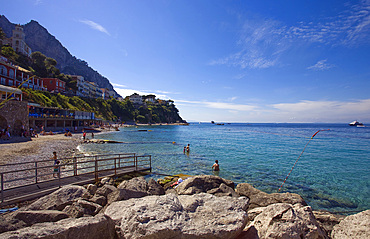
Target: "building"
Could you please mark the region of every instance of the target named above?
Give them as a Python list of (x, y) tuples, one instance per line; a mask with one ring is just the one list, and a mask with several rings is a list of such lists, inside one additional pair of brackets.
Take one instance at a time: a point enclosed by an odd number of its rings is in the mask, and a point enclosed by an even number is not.
[(36, 90), (46, 90), (43, 85), (43, 80), (36, 76), (35, 76), (29, 71), (21, 67), (13, 65), (8, 59), (2, 56), (0, 56), (0, 84), (3, 85), (13, 87), (19, 87), (19, 86)]
[(12, 37), (10, 38), (5, 39), (2, 41), (3, 45), (8, 44), (17, 52), (27, 56), (30, 57), (32, 52), (31, 48), (26, 44), (25, 39), (25, 34), (23, 31), (23, 27), (20, 25), (16, 25), (14, 31), (13, 29)]
[(143, 96), (143, 100), (146, 102), (150, 102), (155, 103), (156, 101), (156, 96), (151, 94), (152, 95), (149, 95)]
[(134, 104), (142, 105), (143, 104), (143, 100), (142, 96), (138, 95), (140, 94), (135, 93), (133, 94), (130, 96), (129, 95), (129, 100)]
[(73, 74), (72, 79), (77, 81), (77, 87), (76, 96), (91, 98), (96, 98), (103, 97), (103, 91), (93, 82), (86, 81), (83, 76), (78, 76), (74, 75)]
[(101, 120), (96, 118), (93, 112), (88, 112), (78, 111), (67, 109), (62, 109), (54, 107), (43, 107), (37, 104), (32, 103), (28, 103), (29, 113), (29, 125), (35, 129), (41, 130), (43, 128), (47, 132), (51, 130), (56, 131), (68, 130), (72, 131), (76, 129), (80, 130), (85, 127), (89, 127), (92, 125), (101, 125)]
[(63, 93), (65, 92), (65, 88), (66, 84), (65, 82), (59, 79), (55, 78), (42, 78), (44, 86), (47, 90), (48, 91), (54, 93)]

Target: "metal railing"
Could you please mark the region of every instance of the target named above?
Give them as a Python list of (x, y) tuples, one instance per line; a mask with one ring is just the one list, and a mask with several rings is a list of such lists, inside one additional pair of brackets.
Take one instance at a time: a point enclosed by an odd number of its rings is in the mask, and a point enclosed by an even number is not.
[[(126, 169), (130, 172), (145, 170), (151, 170), (151, 155), (138, 156), (134, 153), (121, 153), (117, 154), (107, 154), (87, 156), (79, 156), (67, 158), (59, 158), (60, 164), (55, 166), (53, 159), (49, 160), (43, 160), (26, 162), (0, 165), (1, 195), (1, 202), (4, 202), (4, 190), (7, 190), (21, 187), (50, 181), (59, 180), (59, 188), (61, 185), (61, 179), (70, 177), (90, 174), (94, 175), (95, 181), (98, 181), (100, 175), (105, 172), (110, 172), (110, 171), (116, 175), (118, 170)], [(11, 170), (18, 167), (22, 169)]]

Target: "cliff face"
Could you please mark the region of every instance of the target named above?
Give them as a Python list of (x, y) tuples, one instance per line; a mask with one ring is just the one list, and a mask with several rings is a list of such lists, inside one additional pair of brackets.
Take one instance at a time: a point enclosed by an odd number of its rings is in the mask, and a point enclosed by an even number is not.
[[(25, 41), (29, 47), (31, 47), (32, 51), (38, 51), (49, 57), (54, 59), (58, 62), (57, 66), (62, 73), (67, 74), (76, 75), (80, 75), (84, 77), (88, 81), (94, 82), (102, 88), (108, 88), (109, 90), (113, 90), (113, 86), (110, 84), (109, 80), (87, 65), (87, 63), (71, 55), (67, 49), (53, 36), (43, 27), (36, 21), (32, 20), (32, 21), (23, 26), (24, 31), (26, 35)], [(0, 26), (3, 30), (7, 37), (11, 37), (12, 31), (15, 27), (15, 24), (11, 23), (5, 16), (1, 15), (0, 18)]]

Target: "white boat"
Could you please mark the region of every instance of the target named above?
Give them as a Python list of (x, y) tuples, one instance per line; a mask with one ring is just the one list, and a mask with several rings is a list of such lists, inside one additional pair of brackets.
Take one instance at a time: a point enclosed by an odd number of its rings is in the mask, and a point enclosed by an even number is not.
[(354, 121), (348, 124), (351, 126), (356, 126), (360, 125), (360, 126), (364, 124), (357, 121)]

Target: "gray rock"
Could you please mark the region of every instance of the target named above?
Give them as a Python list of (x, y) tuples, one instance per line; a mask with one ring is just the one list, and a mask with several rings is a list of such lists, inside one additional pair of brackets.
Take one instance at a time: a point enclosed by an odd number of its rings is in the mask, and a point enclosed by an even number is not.
[(26, 223), (27, 227), (37, 223), (48, 222), (55, 222), (69, 217), (67, 213), (62, 212), (55, 210), (41, 210), (39, 211), (16, 211), (13, 215), (14, 218), (22, 221)]
[(99, 195), (107, 197), (108, 195), (109, 194), (117, 190), (117, 188), (111, 185), (103, 185), (103, 186), (97, 189), (96, 194), (97, 195)]
[(329, 212), (323, 211), (313, 211), (313, 213), (315, 217), (321, 228), (325, 230), (328, 236), (331, 235), (333, 228), (336, 225), (347, 216), (333, 214)]
[(126, 189), (134, 191), (139, 191), (147, 193), (148, 189), (148, 184), (144, 178), (142, 177), (136, 177), (126, 181), (124, 181), (118, 185), (117, 189)]
[(222, 182), (218, 188), (215, 188), (207, 191), (207, 193), (212, 194), (216, 196), (226, 196), (239, 197), (239, 194), (235, 192), (232, 188), (223, 183)]
[(111, 193), (107, 196), (107, 200), (108, 204), (112, 204), (111, 203), (116, 201), (127, 200), (131, 198), (139, 198), (144, 197), (149, 195), (146, 192), (129, 190), (130, 189), (119, 189)]
[(239, 195), (248, 197), (250, 200), (250, 204), (249, 209), (251, 209), (259, 207), (265, 207), (272, 204), (281, 203), (286, 203), (294, 205), (295, 204), (299, 204), (302, 206), (307, 206), (307, 204), (301, 196), (297, 194), (291, 193), (275, 193), (269, 194), (261, 191), (255, 188), (251, 185), (247, 183), (240, 183), (242, 184), (238, 184), (235, 190)]
[(84, 214), (90, 215), (93, 216), (97, 214), (102, 208), (102, 206), (96, 203), (90, 202), (85, 200), (79, 199), (75, 204), (84, 208)]
[(79, 218), (84, 216), (84, 208), (83, 208), (79, 205), (74, 204), (66, 206), (63, 210), (63, 212), (67, 213), (71, 218)]
[(148, 182), (148, 189), (147, 191), (149, 195), (163, 195), (165, 194), (165, 190), (164, 189), (158, 182), (151, 178)]
[(9, 214), (7, 215), (0, 215), (0, 233), (17, 230), (19, 229), (27, 226), (26, 223), (20, 220), (16, 219), (12, 216)]
[(63, 211), (67, 213), (71, 217), (78, 218), (84, 216), (94, 216), (99, 213), (102, 208), (102, 206), (96, 203), (91, 202), (81, 199), (79, 199), (71, 205), (66, 206)]
[(99, 205), (104, 206), (107, 204), (107, 198), (101, 195), (93, 195), (95, 196), (90, 199), (89, 200), (89, 201), (99, 204)]
[(179, 184), (176, 190), (179, 195), (190, 195), (208, 191), (217, 188), (219, 188), (222, 183), (233, 189), (234, 189), (234, 184), (232, 181), (224, 179), (220, 177), (212, 175), (200, 175), (202, 176), (197, 176), (189, 178), (188, 178)]
[(87, 191), (84, 187), (80, 186), (72, 185), (67, 185), (69, 186), (64, 186), (58, 190), (50, 194), (39, 199), (33, 203), (23, 209), (24, 210), (58, 210), (62, 211), (63, 210), (65, 206), (70, 205), (77, 199), (81, 197)]
[(270, 205), (264, 208), (260, 214), (259, 213), (244, 231), (248, 231), (251, 226), (255, 227), (260, 238), (288, 238), (292, 239), (311, 238), (313, 239), (318, 238), (328, 238), (325, 232), (321, 229), (312, 212), (311, 207), (307, 206), (302, 206), (298, 204), (294, 206), (286, 203), (279, 203)]
[(113, 185), (114, 183), (114, 182), (113, 178), (109, 177), (105, 177), (101, 179), (101, 184), (106, 185), (104, 184)]
[(15, 231), (8, 232), (0, 234), (0, 239), (17, 238), (23, 238), (32, 239), (36, 238), (43, 239), (64, 239), (68, 238), (83, 239), (114, 239), (116, 236), (114, 224), (111, 219), (108, 218), (103, 215), (98, 215), (94, 217), (85, 217), (76, 219), (74, 218), (70, 218), (58, 221), (59, 222), (51, 222), (41, 223)]
[(370, 210), (368, 210), (352, 215), (348, 216), (342, 220), (339, 224), (335, 225), (331, 234), (332, 238), (335, 239), (360, 238), (358, 239), (366, 238), (370, 238)]
[(95, 194), (97, 190), (97, 186), (93, 184), (88, 184), (87, 189), (88, 192), (92, 195), (94, 195)]
[(218, 197), (208, 194), (203, 193), (194, 195), (181, 195), (169, 194), (161, 196), (149, 196), (141, 198), (115, 202), (108, 206), (104, 214), (111, 218), (115, 222), (120, 238), (177, 238), (181, 239), (188, 238), (224, 238), (222, 239), (234, 238), (241, 233), (247, 222), (247, 213), (243, 209), (247, 207), (248, 199), (243, 198)]

